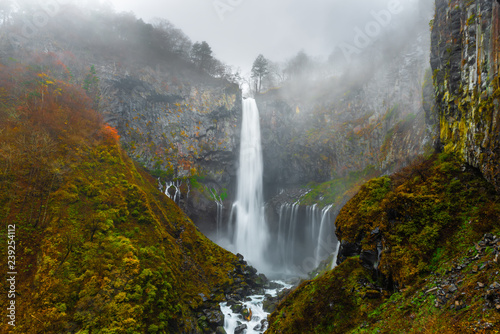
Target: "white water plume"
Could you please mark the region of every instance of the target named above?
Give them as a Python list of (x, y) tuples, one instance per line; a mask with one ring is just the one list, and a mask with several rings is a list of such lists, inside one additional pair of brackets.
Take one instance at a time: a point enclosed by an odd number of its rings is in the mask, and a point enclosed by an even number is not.
[(234, 237), (233, 241), (236, 252), (240, 253), (253, 265), (263, 272), (267, 265), (265, 258), (265, 253), (267, 250), (269, 234), (264, 214), (263, 187), (263, 164), (261, 144), (259, 112), (255, 100), (247, 97), (243, 102), (243, 113), (239, 162), (237, 198), (233, 208), (235, 211), (236, 223), (234, 229)]

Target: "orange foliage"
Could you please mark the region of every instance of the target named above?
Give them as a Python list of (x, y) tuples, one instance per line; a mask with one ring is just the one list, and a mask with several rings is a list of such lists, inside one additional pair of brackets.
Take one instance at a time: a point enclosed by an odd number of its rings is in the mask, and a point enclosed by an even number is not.
[(58, 60), (51, 56), (37, 56), (37, 62), (30, 66), (18, 64), (12, 64), (0, 66), (0, 121), (6, 129), (25, 128), (34, 132), (42, 129), (54, 139), (69, 137), (82, 139), (94, 137), (102, 126), (102, 116), (91, 109), (91, 102), (81, 87), (67, 83), (66, 67)]
[(193, 168), (193, 163), (190, 161), (184, 158), (180, 159), (179, 160), (179, 164), (182, 169), (186, 171), (191, 170), (192, 166)]
[(109, 126), (111, 125), (106, 124), (104, 127), (104, 133), (107, 138), (115, 142), (118, 142), (120, 138), (120, 137), (116, 128)]

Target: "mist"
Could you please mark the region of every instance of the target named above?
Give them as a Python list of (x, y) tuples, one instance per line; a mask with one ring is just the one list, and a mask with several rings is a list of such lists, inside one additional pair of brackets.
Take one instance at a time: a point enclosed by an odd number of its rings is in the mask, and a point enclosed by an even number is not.
[(225, 62), (248, 72), (255, 57), (260, 54), (275, 61), (284, 61), (304, 49), (309, 55), (325, 59), (329, 57), (340, 43), (353, 43), (357, 28), (364, 29), (369, 22), (374, 21), (373, 12), (387, 11), (389, 6), (397, 7), (397, 13), (392, 15), (390, 21), (391, 29), (397, 31), (401, 27), (409, 24), (424, 11), (428, 13), (432, 10), (433, 2), (428, 0), (417, 1), (405, 0), (396, 1), (378, 0), (331, 1), (314, 0), (306, 3), (302, 1), (227, 1), (223, 0), (205, 1), (201, 0), (179, 1), (157, 1), (149, 0), (138, 3), (134, 1), (112, 1), (115, 9), (121, 11), (132, 11), (138, 16), (148, 21), (155, 17), (167, 18), (194, 40), (206, 40), (213, 48), (216, 55)]

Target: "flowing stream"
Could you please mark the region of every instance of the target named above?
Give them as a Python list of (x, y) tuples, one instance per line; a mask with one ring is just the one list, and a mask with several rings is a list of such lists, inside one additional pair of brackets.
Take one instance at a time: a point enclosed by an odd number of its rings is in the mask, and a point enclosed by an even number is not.
[[(244, 308), (251, 310), (252, 314), (250, 321), (245, 320), (241, 314), (233, 312), (227, 303), (221, 303), (221, 310), (224, 315), (224, 328), (227, 334), (233, 334), (239, 326), (247, 327), (243, 333), (248, 334), (260, 334), (265, 332), (268, 328), (267, 319), (268, 313), (263, 310), (263, 302), (265, 298), (265, 295), (255, 295), (249, 297), (252, 301), (244, 302), (242, 303)], [(266, 289), (265, 294), (274, 297), (283, 289), (289, 289), (293, 286), (281, 281), (274, 281), (282, 285), (282, 287), (277, 289)]]

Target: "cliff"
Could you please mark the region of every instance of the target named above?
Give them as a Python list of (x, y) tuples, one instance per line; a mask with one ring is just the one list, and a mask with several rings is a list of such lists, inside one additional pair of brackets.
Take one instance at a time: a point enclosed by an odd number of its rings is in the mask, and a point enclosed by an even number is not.
[[(452, 1), (436, 0), (436, 15), (433, 21), (431, 62), (433, 73), (435, 103), (430, 99), (424, 105), (427, 126), (438, 130), (439, 138), (436, 142), (437, 154), (422, 157), (396, 173), (371, 180), (342, 208), (336, 220), (336, 234), (341, 242), (336, 267), (309, 281), (304, 282), (280, 304), (270, 318), (270, 333), (410, 333), (450, 333), (493, 332), (500, 325), (500, 286), (498, 276), (500, 230), (498, 225), (499, 207), (498, 151), (499, 65), (499, 1)], [(427, 84), (423, 91), (426, 96), (433, 96), (431, 86)]]
[(39, 57), (39, 61), (23, 65), (13, 59), (0, 62), (0, 120), (2, 127), (0, 134), (0, 220), (5, 224), (0, 234), (10, 244), (0, 248), (1, 266), (6, 269), (9, 260), (11, 275), (9, 298), (0, 298), (0, 306), (4, 311), (14, 303), (16, 309), (8, 314), (15, 327), (3, 320), (0, 331), (14, 333), (108, 332), (189, 333), (215, 332), (224, 322), (218, 303), (226, 299), (226, 294), (236, 294), (242, 298), (264, 283), (265, 279), (256, 275), (254, 270), (241, 259), (217, 246), (205, 237), (175, 203), (157, 189), (157, 180), (130, 159), (120, 145), (118, 131), (102, 120), (102, 115), (91, 109), (94, 102), (80, 86), (71, 83), (71, 74), (63, 63), (48, 53)]
[(235, 188), (241, 117), (241, 91), (223, 65), (214, 60), (216, 71), (198, 66), (191, 57), (191, 40), (167, 21), (148, 24), (135, 18), (132, 14), (114, 13), (97, 6), (91, 10), (81, 8), (72, 4), (61, 4), (51, 8), (49, 21), (32, 31), (30, 11), (37, 10), (41, 13), (48, 9), (44, 6), (31, 8), (15, 15), (0, 28), (0, 56), (3, 61), (14, 59), (22, 63), (37, 62), (41, 55), (48, 55), (55, 61), (63, 62), (71, 76), (69, 82), (82, 86), (93, 102), (91, 106), (102, 114), (106, 122), (117, 129), (123, 146), (129, 156), (160, 178), (165, 192), (167, 182), (179, 180), (181, 196), (175, 201), (201, 226), (214, 226), (216, 206), (210, 195), (211, 188), (219, 195)]
[(378, 43), (373, 44), (359, 62), (355, 62), (342, 73), (322, 80), (299, 83), (291, 82), (280, 88), (270, 90), (256, 97), (262, 117), (262, 137), (266, 176), (265, 184), (271, 187), (280, 188), (306, 184), (312, 181), (320, 183), (363, 170), (370, 166), (384, 172), (390, 172), (398, 169), (433, 146), (434, 130), (426, 127), (426, 108), (431, 110), (433, 97), (423, 90), (431, 85), (431, 80), (425, 80), (429, 62), (428, 47), (430, 43), (427, 21), (420, 20), (402, 44), (387, 51)]
[(431, 64), (433, 69), (441, 139), (445, 151), (458, 153), (466, 162), (480, 169), (485, 177), (500, 190), (500, 140), (499, 117), (500, 99), (499, 80), (500, 58), (500, 5), (498, 1), (444, 1), (436, 1), (436, 15), (432, 32), (432, 49)]

